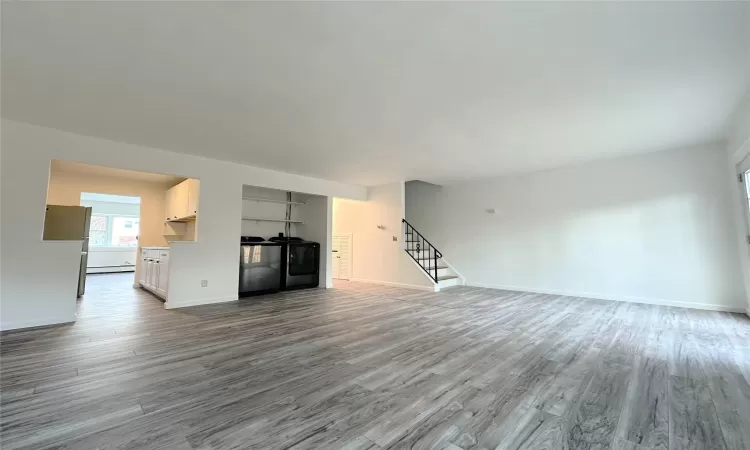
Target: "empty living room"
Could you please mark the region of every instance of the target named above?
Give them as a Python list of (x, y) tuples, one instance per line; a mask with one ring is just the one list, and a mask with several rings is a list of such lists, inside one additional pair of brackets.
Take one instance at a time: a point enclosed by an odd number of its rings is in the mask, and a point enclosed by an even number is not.
[(750, 1), (720, 1), (20, 1), (0, 1), (0, 449), (78, 449), (589, 450), (750, 449)]

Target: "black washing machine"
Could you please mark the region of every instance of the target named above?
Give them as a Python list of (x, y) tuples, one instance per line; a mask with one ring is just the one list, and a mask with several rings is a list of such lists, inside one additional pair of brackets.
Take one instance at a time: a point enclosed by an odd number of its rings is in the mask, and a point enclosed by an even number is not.
[(282, 290), (286, 290), (310, 288), (314, 288), (319, 286), (320, 258), (320, 244), (315, 242), (306, 241), (300, 238), (279, 236), (270, 238), (269, 241), (281, 244), (281, 252), (282, 270), (280, 282)]
[(239, 296), (243, 297), (280, 291), (281, 287), (282, 263), (282, 244), (267, 241), (261, 237), (249, 236), (242, 236), (240, 245)]

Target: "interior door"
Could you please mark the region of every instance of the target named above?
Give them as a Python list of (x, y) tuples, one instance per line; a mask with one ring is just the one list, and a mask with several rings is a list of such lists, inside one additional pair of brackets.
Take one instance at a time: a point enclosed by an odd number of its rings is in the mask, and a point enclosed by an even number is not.
[(332, 277), (336, 279), (349, 280), (351, 279), (351, 258), (352, 236), (351, 234), (336, 234), (332, 236)]
[(331, 255), (332, 261), (332, 279), (340, 279), (340, 255), (339, 257), (340, 240), (339, 236), (335, 235), (332, 238), (332, 251)]

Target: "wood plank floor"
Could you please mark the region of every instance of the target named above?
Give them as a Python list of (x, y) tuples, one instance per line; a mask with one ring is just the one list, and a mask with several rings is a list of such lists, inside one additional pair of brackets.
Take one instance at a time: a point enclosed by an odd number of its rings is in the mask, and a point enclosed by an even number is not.
[(744, 315), (464, 287), (433, 293), (345, 282), (329, 290), (308, 290), (244, 300), (234, 303), (167, 311), (156, 297), (130, 287), (132, 274), (90, 276), (87, 296), (79, 303), (79, 320), (73, 325), (0, 335), (1, 448), (132, 449), (575, 449), (750, 449), (750, 320)]

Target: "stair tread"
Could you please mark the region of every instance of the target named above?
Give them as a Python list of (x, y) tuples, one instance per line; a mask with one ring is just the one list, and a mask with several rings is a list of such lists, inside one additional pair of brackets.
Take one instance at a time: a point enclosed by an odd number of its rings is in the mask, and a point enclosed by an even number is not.
[(459, 277), (458, 276), (452, 275), (448, 275), (444, 276), (440, 276), (438, 277), (438, 281), (442, 281), (451, 279), (455, 279)]

